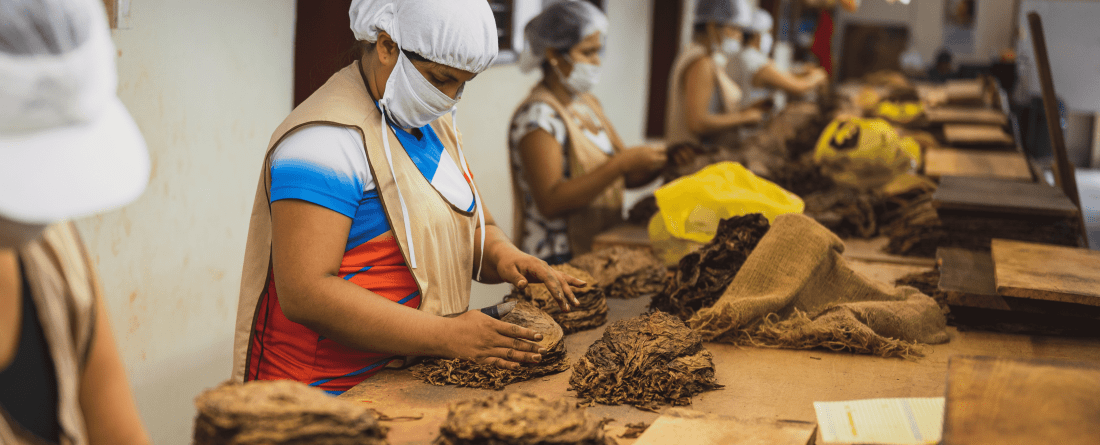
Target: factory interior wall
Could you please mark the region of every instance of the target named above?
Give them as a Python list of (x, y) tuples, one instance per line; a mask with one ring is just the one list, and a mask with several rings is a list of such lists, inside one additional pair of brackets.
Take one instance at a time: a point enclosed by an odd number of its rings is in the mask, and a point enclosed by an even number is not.
[(245, 238), (262, 158), (271, 133), (291, 109), (292, 54), (295, 7), (294, 0), (186, 1), (144, 0), (133, 2), (129, 27), (112, 32), (118, 50), (119, 94), (145, 136), (152, 163), (151, 180), (142, 198), (120, 210), (76, 221), (80, 231), (101, 274), (109, 315), (139, 408), (155, 444), (189, 444), (194, 413), (193, 399), (199, 392), (228, 378)]
[[(109, 314), (139, 409), (155, 444), (190, 444), (194, 409), (192, 401), (201, 391), (228, 378), (243, 251), (260, 165), (272, 131), (291, 109), (295, 0), (243, 0), (235, 2), (146, 0), (133, 3), (128, 27), (112, 33), (119, 53), (120, 94), (146, 138), (153, 166), (149, 187), (140, 199), (125, 208), (76, 221), (102, 277)], [(536, 73), (522, 75), (515, 65), (496, 65), (468, 84), (457, 115), (465, 150), (485, 203), (506, 233), (511, 234), (512, 198), (506, 139), (511, 114), (540, 76)], [(641, 143), (644, 135), (652, 0), (607, 0), (610, 23), (602, 80), (595, 90), (611, 120), (628, 145)], [(481, 307), (498, 301), (509, 289), (507, 285), (475, 285), (471, 307)]]

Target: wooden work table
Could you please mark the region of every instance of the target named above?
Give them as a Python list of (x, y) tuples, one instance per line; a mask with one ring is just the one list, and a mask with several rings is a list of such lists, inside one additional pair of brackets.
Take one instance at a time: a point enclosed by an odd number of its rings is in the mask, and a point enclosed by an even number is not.
[[(812, 402), (819, 401), (893, 397), (941, 397), (945, 394), (948, 359), (954, 355), (972, 355), (1100, 361), (1100, 340), (1018, 335), (977, 331), (963, 332), (949, 327), (950, 343), (926, 347), (926, 357), (912, 360), (892, 359), (817, 350), (805, 351), (753, 348), (710, 343), (705, 345), (713, 354), (718, 381), (726, 388), (697, 395), (688, 408), (709, 413), (745, 419), (764, 418), (815, 421)], [(448, 403), (495, 394), (490, 390), (433, 386), (416, 379), (406, 370), (386, 370), (350, 390), (340, 397), (363, 402), (389, 417), (422, 416), (419, 420), (387, 421), (390, 442), (394, 444), (429, 444), (437, 435), (439, 426), (446, 417)], [(530, 392), (549, 399), (564, 397), (576, 401), (575, 393), (567, 389), (571, 369), (562, 373), (508, 386), (504, 392)], [(614, 436), (621, 434), (626, 423), (654, 421), (660, 415), (630, 407), (597, 405), (588, 409), (594, 416), (615, 418), (607, 427)], [(906, 274), (926, 270), (925, 266), (863, 261), (848, 259), (854, 269), (876, 279), (890, 281)], [(609, 300), (609, 323), (645, 312), (648, 298), (632, 300)], [(569, 360), (574, 363), (602, 333), (602, 328), (569, 335), (566, 340)], [(634, 440), (618, 439), (623, 444), (630, 444)]]

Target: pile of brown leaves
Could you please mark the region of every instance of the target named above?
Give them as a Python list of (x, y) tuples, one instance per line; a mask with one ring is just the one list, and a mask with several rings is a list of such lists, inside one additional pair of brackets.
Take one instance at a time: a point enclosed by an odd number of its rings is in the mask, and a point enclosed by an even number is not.
[(586, 272), (567, 264), (550, 266), (555, 269), (587, 282), (585, 286), (573, 289), (574, 294), (580, 302), (579, 306), (570, 305), (570, 312), (562, 312), (555, 298), (550, 293), (544, 284), (530, 284), (524, 290), (516, 289), (504, 299), (510, 301), (515, 300), (532, 302), (535, 306), (549, 314), (561, 327), (565, 334), (577, 332), (602, 326), (606, 321), (608, 311), (604, 291), (597, 280)]
[(376, 413), (362, 404), (332, 397), (319, 390), (294, 381), (254, 381), (242, 384), (226, 384), (204, 392), (194, 400), (198, 411), (195, 421), (193, 443), (197, 445), (230, 444), (319, 443), (332, 444), (386, 444), (387, 429), (379, 424)]
[(461, 401), (450, 406), (447, 420), (440, 426), (440, 435), (433, 443), (437, 445), (509, 444), (516, 445), (554, 445), (558, 444), (609, 445), (617, 443), (604, 430), (604, 422), (591, 416), (582, 408), (578, 408), (564, 399), (549, 401), (528, 393), (511, 393), (486, 398)]
[(654, 411), (664, 404), (687, 405), (694, 394), (722, 387), (717, 382), (711, 355), (702, 345), (701, 337), (676, 318), (664, 312), (652, 312), (632, 318), (618, 321), (608, 327), (601, 338), (591, 345), (586, 353), (575, 365), (570, 384), (582, 399), (609, 405), (628, 404), (641, 409)]
[(503, 321), (531, 329), (543, 335), (543, 339), (538, 345), (547, 349), (539, 363), (525, 363), (515, 370), (504, 369), (493, 365), (484, 365), (465, 359), (452, 359), (430, 358), (412, 368), (412, 374), (428, 383), (441, 386), (445, 385), (500, 390), (506, 385), (564, 371), (569, 368), (562, 329), (549, 315), (528, 302), (520, 302), (512, 311), (502, 318)]
[(769, 221), (761, 214), (755, 213), (722, 220), (719, 224), (715, 237), (700, 249), (683, 257), (673, 278), (662, 292), (654, 296), (649, 308), (670, 313), (686, 321), (701, 308), (710, 307), (717, 301), (769, 227)]
[(667, 269), (663, 265), (648, 249), (615, 246), (579, 256), (573, 259), (569, 264), (590, 273), (604, 289), (607, 298), (635, 298), (660, 292), (666, 285), (668, 277)]

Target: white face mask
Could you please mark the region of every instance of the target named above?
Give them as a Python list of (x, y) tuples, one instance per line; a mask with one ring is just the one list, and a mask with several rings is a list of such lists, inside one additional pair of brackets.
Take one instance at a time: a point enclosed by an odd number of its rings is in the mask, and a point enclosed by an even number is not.
[(774, 44), (774, 38), (770, 32), (762, 34), (760, 44), (760, 51), (765, 55), (769, 55)]
[(28, 243), (38, 238), (49, 224), (30, 224), (13, 221), (0, 217), (0, 249), (13, 248), (19, 248)]
[(721, 44), (721, 51), (728, 55), (735, 55), (741, 51), (741, 40), (735, 39), (728, 37), (723, 37)]
[(409, 59), (399, 49), (398, 60), (386, 83), (386, 89), (380, 102), (391, 120), (403, 129), (419, 128), (429, 124), (453, 109), (461, 97), (464, 86), (460, 87), (456, 98), (452, 99), (433, 85), (420, 73)]
[(574, 94), (578, 95), (588, 92), (599, 82), (601, 73), (601, 66), (595, 64), (575, 62), (568, 58), (567, 59), (572, 63), (573, 67), (571, 72), (568, 77), (562, 75), (562, 74), (555, 64), (554, 68), (561, 79), (563, 78), (565, 86)]

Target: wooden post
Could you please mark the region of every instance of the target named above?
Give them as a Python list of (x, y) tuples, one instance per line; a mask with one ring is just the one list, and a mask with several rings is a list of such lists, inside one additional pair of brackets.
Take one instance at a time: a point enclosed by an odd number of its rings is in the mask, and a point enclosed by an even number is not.
[(1078, 208), (1080, 229), (1084, 247), (1088, 246), (1088, 232), (1084, 223), (1083, 212), (1077, 187), (1074, 167), (1068, 159), (1058, 106), (1050, 66), (1041, 19), (1037, 12), (1029, 12), (1028, 18), (1037, 68), (1040, 79), (1046, 119), (1051, 141), (1051, 146), (1055, 156), (1054, 174), (1057, 185), (1062, 189), (1065, 194)]

